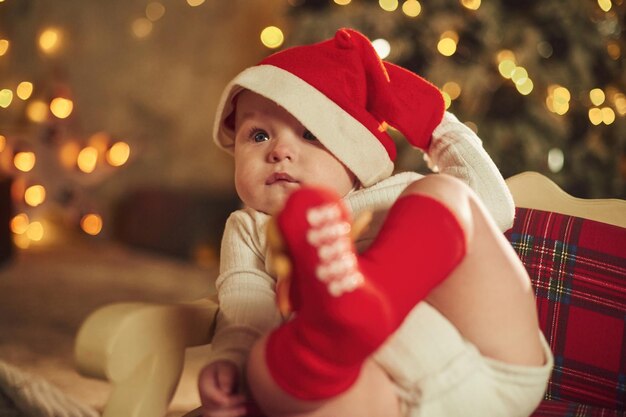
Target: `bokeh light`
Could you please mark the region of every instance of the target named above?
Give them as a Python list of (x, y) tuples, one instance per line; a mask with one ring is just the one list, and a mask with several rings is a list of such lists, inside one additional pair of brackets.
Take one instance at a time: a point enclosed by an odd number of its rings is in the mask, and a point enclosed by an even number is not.
[(347, 5), (351, 3), (351, 0), (334, 0), (335, 3), (342, 6)]
[(49, 107), (46, 103), (40, 100), (34, 100), (36, 101), (31, 101), (28, 105), (26, 109), (26, 114), (29, 120), (36, 123), (40, 123), (46, 120), (48, 116)]
[(23, 172), (28, 172), (32, 170), (35, 165), (36, 161), (36, 155), (32, 152), (17, 152), (14, 157), (14, 164), (17, 169)]
[(0, 107), (5, 108), (9, 107), (13, 99), (13, 94), (12, 90), (8, 89), (3, 89), (1, 90), (0, 91)]
[(16, 91), (17, 96), (22, 100), (27, 100), (32, 95), (33, 89), (33, 85), (32, 83), (27, 81), (23, 81), (18, 84)]
[(273, 49), (280, 47), (284, 41), (284, 37), (283, 33), (281, 29), (275, 26), (271, 26), (264, 28), (260, 35), (261, 42), (268, 48)]
[(93, 236), (98, 235), (101, 231), (103, 227), (103, 223), (102, 218), (100, 215), (94, 213), (90, 213), (85, 215), (81, 218), (80, 225), (82, 230), (86, 233)]
[(605, 94), (603, 90), (599, 88), (595, 88), (590, 91), (589, 96), (589, 97), (591, 101), (595, 106), (599, 106), (604, 103), (605, 99)]
[(548, 153), (548, 167), (552, 173), (556, 173), (561, 171), (564, 165), (564, 155), (562, 150), (558, 148), (551, 148)]
[(381, 59), (384, 59), (388, 57), (391, 51), (391, 47), (388, 41), (384, 39), (380, 38), (382, 39), (377, 39), (371, 42), (376, 52)]
[(25, 189), (24, 197), (24, 201), (32, 207), (36, 207), (40, 205), (45, 201), (46, 197), (46, 191), (43, 185), (33, 185)]
[(73, 110), (73, 103), (70, 99), (59, 97), (52, 99), (50, 106), (50, 110), (52, 114), (61, 119), (65, 119), (65, 118), (69, 117)]
[(416, 0), (407, 0), (403, 3), (402, 8), (402, 10), (404, 14), (410, 17), (416, 17), (420, 15), (422, 8), (420, 3)]
[(61, 32), (55, 28), (47, 28), (40, 34), (38, 43), (40, 48), (44, 53), (48, 54), (52, 54), (56, 52), (60, 49), (62, 38)]
[(10, 44), (10, 43), (8, 40), (4, 39), (0, 39), (0, 56), (1, 56), (5, 55), (8, 51)]
[(120, 166), (124, 164), (128, 161), (130, 154), (130, 146), (126, 143), (121, 141), (112, 145), (110, 149), (106, 152), (106, 158), (108, 163), (113, 166)]
[(146, 7), (146, 16), (150, 21), (154, 22), (162, 18), (165, 13), (165, 7), (159, 2), (150, 2)]
[(481, 0), (461, 0), (461, 4), (468, 9), (473, 10), (477, 10), (480, 8), (481, 4)]
[(379, 0), (379, 4), (382, 9), (390, 12), (395, 11), (398, 7), (398, 0)]
[(187, 0), (187, 4), (192, 7), (196, 7), (201, 5), (206, 1), (204, 0)]
[(91, 173), (95, 170), (98, 158), (98, 153), (97, 149), (91, 146), (89, 146), (84, 148), (79, 152), (77, 160), (77, 165), (80, 170), (85, 173)]
[(29, 216), (25, 213), (21, 213), (12, 218), (10, 222), (10, 228), (13, 233), (18, 234), (24, 234), (27, 230), (30, 223)]
[(131, 30), (134, 36), (140, 39), (148, 37), (152, 31), (153, 27), (152, 21), (147, 18), (141, 17), (143, 18), (138, 18), (133, 21), (131, 25)]

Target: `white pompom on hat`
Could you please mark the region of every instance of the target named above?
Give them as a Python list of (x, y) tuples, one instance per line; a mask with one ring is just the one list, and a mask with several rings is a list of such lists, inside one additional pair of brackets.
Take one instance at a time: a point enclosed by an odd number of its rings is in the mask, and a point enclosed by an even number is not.
[(213, 132), (215, 142), (228, 152), (233, 153), (235, 134), (231, 116), (234, 110), (234, 97), (243, 90), (247, 89), (267, 98), (284, 108), (318, 138), (320, 142), (354, 174), (365, 188), (392, 175), (396, 153), (395, 144), (386, 131), (389, 125), (400, 131), (411, 144), (424, 150), (428, 148), (433, 130), (442, 121), (444, 106), (442, 95), (436, 87), (419, 76), (403, 68), (380, 59), (369, 40), (363, 34), (351, 29), (339, 29), (333, 38), (316, 44), (293, 47), (276, 53), (240, 73), (226, 86), (219, 103)]

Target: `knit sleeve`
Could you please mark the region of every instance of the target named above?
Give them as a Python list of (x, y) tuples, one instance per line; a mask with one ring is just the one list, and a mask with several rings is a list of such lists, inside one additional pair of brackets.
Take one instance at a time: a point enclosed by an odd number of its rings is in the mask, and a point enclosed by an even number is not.
[(232, 214), (227, 220), (221, 246), (220, 267), (220, 274), (216, 282), (216, 286), (219, 304), (216, 332), (212, 342), (212, 350), (210, 361), (227, 360), (234, 362), (241, 370), (255, 341), (279, 323), (281, 319), (275, 304), (275, 280), (266, 272), (261, 240), (265, 237), (259, 235), (259, 229), (250, 215), (241, 210)]
[(467, 183), (478, 195), (502, 231), (509, 229), (512, 225), (515, 212), (513, 198), (499, 170), (484, 149), (481, 141), (475, 133), (456, 118), (453, 114), (446, 112), (440, 125), (434, 130), (431, 144), (428, 151), (428, 156), (432, 164), (437, 167), (438, 171), (455, 177)]

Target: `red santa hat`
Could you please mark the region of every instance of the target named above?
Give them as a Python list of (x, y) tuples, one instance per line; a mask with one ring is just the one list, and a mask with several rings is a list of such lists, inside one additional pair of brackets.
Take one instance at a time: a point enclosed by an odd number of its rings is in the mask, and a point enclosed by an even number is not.
[(359, 32), (349, 29), (339, 29), (333, 38), (316, 44), (294, 47), (275, 53), (237, 75), (226, 87), (220, 101), (214, 128), (214, 139), (219, 146), (232, 153), (234, 146), (234, 130), (229, 118), (234, 109), (234, 97), (245, 88), (273, 101), (284, 108), (298, 120), (367, 187), (391, 175), (396, 154), (395, 144), (386, 131), (389, 125), (399, 130), (412, 145), (427, 150), (434, 129), (443, 118), (444, 106), (441, 94), (435, 86), (408, 70), (380, 59), (369, 40)]

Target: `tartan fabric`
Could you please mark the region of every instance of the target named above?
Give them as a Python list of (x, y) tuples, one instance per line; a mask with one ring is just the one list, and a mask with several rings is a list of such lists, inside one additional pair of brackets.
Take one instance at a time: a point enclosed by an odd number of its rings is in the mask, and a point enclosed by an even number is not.
[[(554, 353), (555, 364), (544, 402), (533, 416), (625, 416), (626, 404), (626, 229), (580, 218), (532, 209), (517, 208), (515, 224), (506, 234), (527, 269), (534, 287), (541, 327)], [(618, 411), (601, 414), (601, 408)]]

